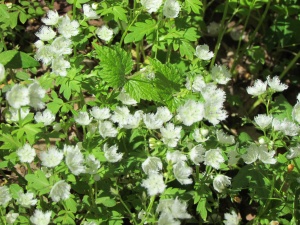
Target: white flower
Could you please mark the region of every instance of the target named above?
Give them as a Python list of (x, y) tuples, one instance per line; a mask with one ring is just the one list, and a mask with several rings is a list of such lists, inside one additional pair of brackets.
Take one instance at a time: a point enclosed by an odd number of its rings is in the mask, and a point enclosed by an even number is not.
[(184, 105), (183, 105), (178, 108), (178, 113), (180, 117), (182, 120), (183, 124), (187, 126), (191, 126), (193, 123), (198, 122), (202, 120), (204, 116), (204, 106), (202, 103), (194, 101), (195, 100), (187, 100)]
[(45, 45), (43, 41), (39, 40), (34, 43), (35, 47), (39, 49), (40, 48), (44, 47)]
[(92, 120), (92, 118), (90, 118), (88, 113), (86, 112), (79, 112), (78, 114), (74, 116), (75, 122), (79, 124), (80, 125), (85, 126), (90, 124)]
[(300, 156), (300, 147), (299, 145), (295, 147), (288, 149), (290, 150), (289, 154), (286, 155), (287, 159), (292, 159), (297, 157)]
[(0, 63), (0, 82), (2, 82), (5, 78), (5, 69), (3, 65), (3, 64)]
[(82, 224), (85, 225), (97, 225), (97, 223), (92, 221), (88, 222), (86, 221)]
[(5, 117), (7, 121), (18, 122), (20, 120), (19, 115), (19, 111), (20, 109), (21, 119), (24, 119), (29, 113), (29, 108), (25, 108), (17, 109), (10, 107), (9, 109), (10, 115)]
[(178, 1), (176, 0), (166, 0), (163, 8), (163, 15), (168, 18), (176, 18), (178, 15), (180, 11), (180, 5)]
[(182, 201), (176, 197), (176, 199), (160, 199), (159, 203), (156, 210), (157, 213), (166, 214), (170, 215), (172, 218), (179, 219), (187, 219), (191, 218), (191, 215), (187, 213), (187, 203), (184, 201)]
[(264, 150), (265, 151), (260, 151), (259, 154), (259, 158), (263, 163), (268, 164), (274, 164), (278, 161), (277, 160), (273, 158), (276, 152), (274, 151), (268, 151), (266, 147)]
[(210, 60), (214, 55), (214, 53), (210, 51), (209, 50), (209, 46), (205, 44), (203, 45), (198, 45), (196, 48), (195, 57), (196, 55), (199, 59), (204, 60)]
[(231, 145), (235, 143), (234, 136), (230, 135), (226, 135), (222, 130), (217, 130), (216, 133), (217, 139), (219, 143), (224, 144)]
[(49, 10), (47, 13), (47, 17), (49, 18), (43, 18), (41, 19), (43, 23), (45, 23), (47, 25), (55, 25), (57, 24), (59, 20), (59, 16), (57, 11), (55, 11)]
[(151, 14), (153, 12), (157, 12), (157, 11), (160, 7), (162, 4), (162, 0), (141, 0), (141, 4), (146, 8), (147, 12)]
[(187, 160), (187, 158), (181, 151), (177, 150), (176, 150), (172, 152), (168, 151), (166, 155), (166, 157), (167, 161), (171, 161), (173, 165), (174, 164), (178, 162), (185, 161)]
[(133, 129), (138, 127), (140, 123), (141, 119), (142, 121), (142, 116), (143, 112), (141, 110), (137, 110), (134, 114), (134, 115), (129, 114), (127, 118), (126, 123), (120, 125), (118, 126), (123, 127), (127, 129)]
[(208, 84), (206, 84), (202, 89), (201, 87), (200, 91), (204, 99), (206, 104), (214, 104), (217, 108), (221, 108), (226, 98), (226, 93), (215, 85), (216, 84), (210, 83)]
[(105, 41), (107, 42), (111, 40), (113, 36), (113, 30), (109, 28), (105, 25), (104, 25), (102, 26), (100, 27), (102, 28), (97, 28), (95, 32), (100, 39)]
[(83, 7), (83, 12), (85, 17), (87, 17), (87, 19), (97, 19), (101, 17), (98, 15), (97, 15), (96, 11), (93, 10), (89, 4), (84, 4)]
[(181, 224), (179, 220), (176, 220), (172, 217), (173, 216), (167, 213), (161, 213), (160, 217), (159, 217), (157, 225), (179, 225)]
[(160, 170), (162, 170), (162, 164), (161, 159), (157, 157), (153, 157), (149, 156), (142, 164), (142, 168), (144, 172), (148, 175), (152, 174), (153, 173), (159, 173)]
[(28, 88), (25, 87), (19, 84), (15, 84), (12, 88), (11, 90), (6, 93), (6, 99), (11, 107), (18, 109), (29, 104), (30, 103), (29, 92)]
[(29, 94), (29, 100), (30, 98), (29, 106), (33, 107), (36, 110), (44, 109), (45, 107), (45, 103), (41, 100), (45, 97), (46, 93), (46, 90), (42, 88), (38, 82), (36, 81), (34, 82), (28, 86)]
[(216, 169), (219, 169), (221, 164), (221, 163), (225, 162), (225, 161), (221, 153), (221, 151), (218, 147), (217, 149), (212, 149), (208, 151), (205, 152), (205, 159), (204, 164), (210, 166), (211, 166)]
[(227, 117), (227, 113), (224, 109), (223, 110), (221, 105), (221, 107), (216, 104), (209, 102), (210, 103), (205, 103), (204, 106), (205, 111), (204, 114), (204, 118), (208, 120), (208, 121), (214, 125), (216, 125), (220, 123), (218, 122), (225, 120)]
[(290, 136), (295, 136), (299, 133), (300, 127), (296, 124), (292, 122), (289, 121), (285, 118), (281, 121), (275, 118), (274, 118), (272, 122), (272, 126), (275, 131), (280, 131), (284, 133), (285, 135)]
[(168, 122), (172, 117), (172, 115), (168, 108), (164, 106), (165, 107), (159, 107), (158, 106), (157, 111), (155, 115), (156, 119), (163, 121), (163, 123)]
[(214, 178), (213, 183), (213, 185), (214, 189), (220, 193), (224, 191), (223, 190), (228, 186), (231, 185), (231, 178), (227, 176), (220, 174), (219, 174)]
[(206, 85), (205, 81), (204, 80), (203, 76), (199, 75), (197, 76), (195, 76), (192, 84), (191, 88), (193, 92), (200, 92)]
[(114, 145), (110, 147), (109, 148), (106, 142), (103, 147), (104, 155), (108, 162), (110, 162), (114, 163), (120, 161), (122, 159), (123, 153), (117, 153), (118, 148), (117, 145)]
[(34, 159), (36, 155), (35, 149), (31, 147), (27, 142), (25, 145), (17, 150), (17, 154), (21, 162), (26, 163), (24, 162), (28, 163), (31, 163)]
[(61, 200), (65, 200), (69, 198), (70, 196), (70, 191), (71, 187), (68, 183), (63, 180), (59, 180), (61, 181), (56, 182), (53, 186), (50, 192), (49, 196), (51, 197), (52, 201), (57, 202)]
[(6, 186), (0, 186), (0, 204), (1, 206), (5, 206), (12, 198), (10, 192), (9, 193), (9, 188)]
[(166, 187), (167, 187), (164, 183), (163, 179), (163, 175), (154, 173), (153, 173), (149, 175), (148, 179), (142, 181), (142, 182), (141, 186), (146, 188), (149, 195), (152, 196), (156, 195), (160, 193), (163, 193)]
[(122, 104), (127, 105), (136, 105), (137, 103), (137, 101), (131, 97), (128, 93), (126, 93), (124, 89), (118, 94), (120, 95), (116, 96), (118, 97), (116, 98), (122, 102)]
[(259, 159), (260, 160), (264, 163), (267, 164), (274, 164), (276, 163), (276, 159), (273, 158), (275, 154), (275, 151), (268, 151), (267, 147), (263, 145), (257, 146), (256, 144), (252, 143), (248, 146), (247, 151), (247, 153), (241, 156), (246, 164), (250, 164), (254, 162)]
[(55, 122), (55, 115), (48, 109), (44, 110), (41, 114), (41, 112), (37, 112), (34, 118), (37, 123), (41, 122), (42, 123), (46, 126), (49, 125), (51, 125), (54, 120)]
[(23, 207), (28, 208), (37, 204), (37, 199), (34, 199), (34, 194), (30, 192), (24, 193), (23, 194), (23, 190), (20, 190), (18, 193), (17, 203)]
[(9, 225), (14, 223), (19, 215), (19, 213), (13, 213), (13, 211), (10, 211), (10, 212), (6, 214), (6, 221)]
[(72, 146), (64, 145), (64, 150), (63, 150), (66, 156), (65, 159), (66, 164), (70, 170), (74, 175), (78, 175), (86, 172), (86, 169), (84, 165), (83, 166), (84, 160), (84, 158), (82, 153), (81, 153), (79, 148), (78, 145), (74, 146)]
[(235, 150), (232, 150), (228, 152), (228, 165), (233, 166), (231, 165), (236, 165), (238, 162), (240, 158), (240, 157), (239, 153)]
[(205, 142), (205, 141), (209, 139), (207, 138), (206, 138), (208, 134), (209, 131), (207, 129), (203, 128), (199, 129), (200, 128), (196, 128), (193, 133), (192, 135), (195, 141), (198, 142)]
[(46, 26), (41, 26), (41, 27), (38, 32), (35, 33), (35, 35), (41, 39), (43, 41), (47, 41), (51, 40), (56, 36), (56, 32), (50, 27)]
[(201, 145), (194, 146), (190, 151), (189, 155), (191, 160), (195, 165), (199, 165), (200, 163), (204, 162), (205, 158), (204, 159), (204, 155), (206, 151), (206, 149), (200, 144)]
[(224, 225), (238, 225), (240, 220), (239, 216), (237, 214), (233, 209), (231, 212), (232, 213), (225, 213), (224, 216), (225, 220), (223, 221), (224, 223)]
[(110, 109), (106, 107), (102, 108), (97, 107), (99, 106), (95, 106), (90, 110), (90, 114), (97, 120), (102, 120), (109, 119), (111, 115), (110, 113)]
[(55, 54), (52, 50), (51, 46), (46, 45), (44, 46), (43, 46), (37, 49), (35, 56), (35, 59), (39, 61), (43, 61), (41, 62), (45, 65), (49, 65), (52, 61), (55, 55)]
[(100, 161), (96, 159), (94, 155), (91, 154), (87, 156), (86, 161), (86, 173), (92, 174), (96, 174), (98, 170), (100, 167)]
[[(73, 42), (69, 39), (62, 36), (56, 37), (49, 47), (50, 49), (50, 53), (51, 51), (53, 55), (55, 55), (55, 58), (61, 58), (58, 56), (66, 55), (70, 55), (72, 52), (72, 47), (71, 49), (72, 43)], [(54, 58), (54, 56), (52, 57)]]
[(75, 20), (71, 21), (70, 18), (66, 15), (62, 17), (61, 18), (58, 25), (58, 32), (64, 36), (66, 38), (71, 38), (72, 36), (76, 36), (79, 32), (79, 23)]
[(271, 79), (269, 75), (267, 78), (267, 82), (271, 89), (277, 92), (281, 92), (287, 89), (289, 87), (286, 85), (281, 83), (278, 76), (276, 76), (272, 78)]
[(111, 121), (103, 121), (99, 122), (99, 127), (98, 125), (100, 135), (104, 138), (109, 137), (116, 137), (118, 133), (118, 130), (116, 129)]
[(177, 146), (177, 142), (180, 140), (181, 136), (180, 134), (182, 127), (180, 126), (175, 127), (173, 123), (167, 123), (165, 127), (160, 128), (160, 131), (162, 136), (162, 140), (164, 144), (165, 144), (169, 147), (175, 147)]
[(187, 178), (192, 174), (193, 171), (191, 167), (188, 167), (185, 161), (179, 161), (173, 165), (173, 170), (174, 176), (180, 183), (184, 185), (191, 184), (193, 182), (191, 178)]
[(296, 105), (293, 107), (292, 114), (293, 120), (298, 121), (296, 122), (300, 123), (300, 102), (298, 101)]
[(118, 123), (120, 128), (122, 128), (124, 124), (127, 124), (127, 118), (131, 115), (129, 110), (127, 106), (119, 107), (118, 105), (114, 111), (114, 113), (111, 117), (111, 119), (114, 123)]
[(228, 70), (225, 65), (214, 65), (211, 71), (211, 76), (213, 80), (219, 84), (225, 84), (231, 79), (231, 75), (229, 71)]
[(40, 154), (40, 158), (42, 162), (42, 165), (48, 167), (54, 167), (58, 165), (59, 165), (63, 158), (63, 152), (59, 150), (56, 146), (50, 146), (47, 152), (41, 152)]
[(262, 129), (264, 130), (265, 129), (272, 123), (273, 118), (270, 114), (269, 116), (265, 114), (260, 114), (255, 117), (254, 118), (255, 123)]
[(218, 36), (221, 26), (221, 24), (214, 22), (210, 22), (210, 23), (207, 27), (207, 31), (210, 36)]
[(264, 82), (259, 79), (257, 79), (254, 83), (254, 85), (246, 88), (247, 92), (247, 93), (254, 96), (258, 96), (264, 94), (266, 91), (267, 86), (267, 82), (266, 81)]
[(158, 119), (156, 115), (152, 113), (148, 113), (143, 115), (143, 120), (145, 124), (148, 129), (158, 129), (162, 128), (163, 124), (163, 121), (159, 119)]
[(247, 149), (247, 153), (243, 155), (242, 156), (243, 159), (246, 164), (250, 164), (254, 162), (258, 159), (259, 155), (259, 150), (256, 145), (252, 143)]
[(42, 210), (36, 209), (34, 213), (30, 218), (30, 221), (35, 225), (48, 225), (50, 223), (51, 213), (53, 212), (49, 211), (46, 211), (44, 214)]
[(51, 67), (53, 75), (54, 74), (64, 77), (67, 75), (67, 69), (71, 67), (70, 63), (68, 61), (64, 60), (65, 59), (61, 56), (58, 57), (53, 59), (52, 62)]

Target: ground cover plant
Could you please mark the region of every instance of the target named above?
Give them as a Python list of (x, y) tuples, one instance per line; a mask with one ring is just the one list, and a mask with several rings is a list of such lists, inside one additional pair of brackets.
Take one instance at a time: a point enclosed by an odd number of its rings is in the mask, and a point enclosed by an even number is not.
[(296, 0), (246, 0), (210, 1), (188, 0), (155, 0), (125, 1), (117, 0), (97, 1), (83, 0), (49, 1), (0, 1), (0, 75), (1, 87), (0, 168), (0, 224), (71, 224), (93, 225), (142, 224), (174, 225), (185, 224), (223, 224), (227, 225), (250, 224), (299, 224), (300, 216), (300, 133), (299, 56), (299, 22), (300, 7)]

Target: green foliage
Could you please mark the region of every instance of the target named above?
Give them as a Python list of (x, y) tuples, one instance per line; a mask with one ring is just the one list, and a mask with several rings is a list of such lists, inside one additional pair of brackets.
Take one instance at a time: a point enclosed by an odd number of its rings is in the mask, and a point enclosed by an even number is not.
[(1, 53), (0, 54), (0, 63), (4, 65), (7, 68), (17, 69), (18, 68), (24, 68), (24, 69), (32, 67), (36, 67), (40, 65), (37, 61), (27, 54), (26, 53), (15, 50), (8, 50), (10, 51), (5, 51)]
[(148, 36), (150, 37), (148, 38), (153, 38), (154, 31), (156, 31), (158, 27), (156, 21), (152, 19), (146, 19), (145, 22), (136, 22), (133, 27), (132, 25), (129, 29), (130, 33), (129, 33), (125, 36), (124, 43), (128, 43), (141, 41), (144, 37), (145, 35)]

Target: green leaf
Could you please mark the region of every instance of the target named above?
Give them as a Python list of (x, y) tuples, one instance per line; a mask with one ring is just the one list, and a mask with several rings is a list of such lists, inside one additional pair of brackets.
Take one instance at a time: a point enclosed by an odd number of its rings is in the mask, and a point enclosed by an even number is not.
[(180, 54), (182, 57), (185, 56), (189, 59), (193, 59), (194, 52), (195, 50), (193, 46), (188, 42), (184, 40), (180, 43), (179, 49), (180, 53)]
[(0, 54), (0, 63), (1, 63), (7, 68), (17, 69), (18, 68), (25, 68), (36, 67), (40, 65), (37, 61), (30, 56), (23, 52), (22, 52), (15, 50), (8, 50), (10, 51), (5, 51), (1, 53)]
[(13, 198), (17, 199), (19, 195), (18, 193), (21, 189), (23, 193), (23, 191), (22, 187), (21, 187), (17, 184), (11, 184), (9, 188), (10, 190), (10, 192)]
[(137, 42), (141, 40), (142, 40), (145, 35), (148, 35), (157, 29), (157, 25), (155, 20), (151, 19), (153, 20), (147, 19), (149, 20), (145, 20), (145, 22), (136, 22), (133, 26), (129, 28), (130, 33), (127, 34), (124, 40), (124, 43)]
[(9, 134), (2, 134), (0, 138), (0, 141), (4, 143), (2, 145), (1, 143), (0, 149), (15, 150), (21, 147), (22, 145), (17, 139)]
[(102, 204), (107, 207), (114, 207), (116, 205), (116, 201), (115, 200), (110, 198), (111, 197), (100, 197), (102, 198), (97, 198), (96, 200), (96, 204)]
[(203, 220), (206, 221), (207, 215), (206, 199), (207, 198), (201, 198), (197, 205), (196, 211), (198, 212)]
[(185, 0), (185, 8), (186, 8), (188, 13), (190, 13), (192, 11), (197, 14), (201, 13), (200, 12), (201, 7), (202, 9), (202, 2), (199, 0)]
[(43, 171), (39, 170), (38, 170), (33, 174), (27, 174), (25, 177), (25, 178), (28, 182), (28, 186), (27, 190), (28, 190), (32, 189), (36, 191), (41, 195), (49, 193), (51, 189), (51, 187)]
[(134, 76), (126, 83), (124, 87), (127, 93), (138, 102), (142, 99), (151, 101), (152, 100), (160, 101), (161, 99), (158, 93), (158, 90), (154, 87), (153, 82), (148, 79), (142, 74), (141, 73), (139, 74)]
[(10, 16), (7, 10), (8, 10), (7, 6), (4, 4), (0, 4), (0, 21), (2, 21), (6, 20), (10, 18)]
[(9, 23), (10, 21), (10, 26), (12, 29), (16, 27), (18, 22), (19, 12), (20, 11), (14, 11), (16, 12), (11, 12), (10, 14)]
[(21, 23), (24, 24), (25, 24), (25, 23), (27, 20), (28, 19), (27, 14), (23, 13), (25, 12), (20, 11), (19, 18)]
[(26, 133), (26, 137), (28, 141), (30, 144), (34, 144), (36, 139), (36, 135), (42, 131), (41, 126), (44, 126), (41, 124), (28, 124), (24, 125), (21, 129)]
[[(119, 20), (123, 21), (127, 23), (128, 22), (126, 14), (127, 15), (128, 13), (123, 7), (119, 6), (113, 6), (108, 8), (104, 7), (103, 8), (101, 12), (101, 15), (113, 14), (114, 18), (114, 19), (117, 23)], [(105, 6), (108, 6), (105, 4), (104, 2)]]
[(274, 117), (281, 120), (286, 118), (291, 121), (293, 121), (292, 114), (293, 107), (281, 93), (276, 99), (275, 97), (274, 106), (278, 108), (278, 114), (275, 114)]
[(100, 76), (101, 78), (108, 83), (108, 85), (114, 88), (118, 88), (123, 87), (126, 82), (126, 75), (128, 75), (131, 71), (133, 66), (133, 62), (130, 53), (128, 53), (124, 50), (118, 46), (114, 46), (111, 48), (104, 46), (98, 46), (97, 44), (93, 44), (100, 60), (100, 69), (101, 67)]
[(67, 198), (69, 199), (65, 200), (66, 208), (73, 213), (76, 213), (77, 211), (77, 204), (74, 200), (73, 198)]
[(248, 134), (248, 133), (245, 132), (241, 132), (238, 137), (239, 141), (242, 143), (246, 143), (253, 140), (252, 139)]

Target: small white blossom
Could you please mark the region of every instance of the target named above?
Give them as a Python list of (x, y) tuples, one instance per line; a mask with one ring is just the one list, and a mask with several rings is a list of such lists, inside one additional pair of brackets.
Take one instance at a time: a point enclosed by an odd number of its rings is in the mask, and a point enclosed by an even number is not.
[(177, 150), (176, 150), (172, 152), (168, 151), (166, 155), (167, 162), (168, 161), (172, 162), (172, 164), (174, 164), (178, 162), (185, 161), (187, 160), (186, 154), (185, 156), (181, 151)]
[(200, 128), (196, 128), (193, 133), (192, 135), (195, 141), (198, 142), (204, 142), (209, 139), (207, 137), (209, 131), (207, 129), (203, 128), (199, 129)]
[(219, 170), (221, 163), (225, 162), (224, 158), (221, 153), (221, 151), (218, 147), (217, 149), (213, 149), (206, 151), (205, 155), (205, 159), (204, 164), (212, 167)]
[(180, 133), (182, 128), (181, 126), (177, 126), (175, 127), (173, 123), (167, 123), (165, 127), (160, 128), (161, 136), (162, 134), (162, 139), (163, 143), (167, 145), (169, 147), (175, 147), (177, 146), (177, 142), (179, 141), (181, 137)]
[(99, 106), (95, 106), (90, 110), (90, 114), (97, 120), (102, 120), (109, 119), (111, 115), (110, 110), (110, 109), (106, 107), (102, 108), (97, 107)]
[(211, 36), (218, 36), (219, 32), (220, 32), (221, 24), (219, 23), (214, 22), (210, 22), (210, 23), (207, 27), (207, 33)]
[(180, 117), (182, 120), (183, 124), (187, 126), (191, 126), (193, 123), (198, 122), (202, 120), (204, 116), (204, 106), (202, 103), (194, 101), (195, 100), (187, 100), (184, 105), (183, 105), (178, 108), (178, 113)]
[(129, 110), (127, 106), (124, 106), (120, 107), (118, 105), (114, 111), (114, 113), (111, 117), (111, 119), (114, 123), (118, 123), (120, 128), (122, 128), (124, 124), (127, 124), (127, 120), (130, 115), (131, 115)]
[(192, 174), (193, 170), (191, 167), (187, 166), (186, 162), (184, 161), (179, 161), (173, 165), (173, 170), (174, 176), (178, 181), (179, 182), (184, 185), (191, 184), (193, 182), (191, 178), (187, 178)]
[(267, 82), (264, 82), (259, 79), (257, 79), (254, 83), (254, 85), (246, 88), (247, 92), (247, 93), (254, 96), (258, 96), (264, 94), (266, 91), (267, 86)]
[(99, 28), (97, 28), (95, 32), (100, 39), (105, 41), (107, 42), (111, 40), (113, 36), (113, 30), (111, 29), (105, 25), (104, 25)]
[(1, 206), (5, 206), (12, 198), (10, 192), (9, 193), (9, 188), (6, 186), (0, 186), (0, 204)]
[(218, 142), (222, 144), (233, 145), (235, 143), (234, 136), (230, 135), (226, 135), (222, 130), (217, 130), (216, 133), (217, 138)]
[(204, 118), (208, 120), (208, 121), (214, 125), (220, 124), (219, 123), (227, 118), (227, 112), (223, 109), (221, 108), (224, 106), (221, 106), (221, 107), (216, 104), (209, 102), (204, 104)]
[(299, 100), (293, 108), (292, 113), (293, 120), (294, 120), (298, 123), (300, 124), (300, 103)]
[(70, 191), (71, 187), (68, 183), (63, 180), (59, 180), (61, 181), (56, 182), (53, 186), (51, 190), (49, 195), (54, 202), (59, 202), (61, 200), (65, 200), (69, 198), (70, 196)]
[(37, 112), (34, 118), (37, 123), (41, 122), (41, 124), (42, 122), (45, 126), (50, 125), (55, 121), (55, 115), (48, 109), (44, 110), (41, 114), (41, 112)]
[(116, 129), (111, 121), (103, 121), (99, 122), (99, 127), (98, 125), (100, 135), (104, 138), (109, 137), (116, 137), (118, 133), (118, 130)]
[(146, 188), (149, 195), (152, 196), (165, 192), (164, 191), (167, 186), (164, 183), (163, 179), (163, 175), (154, 173), (153, 173), (149, 175), (148, 179), (142, 181), (142, 182), (141, 186)]
[(268, 151), (267, 147), (263, 145), (257, 146), (257, 145), (253, 143), (249, 145), (247, 149), (247, 153), (241, 156), (246, 164), (250, 164), (254, 162), (259, 159), (260, 160), (264, 163), (267, 164), (275, 164), (277, 160), (273, 158), (275, 154), (275, 151)]
[(56, 166), (59, 165), (63, 158), (63, 152), (59, 150), (56, 146), (50, 146), (46, 152), (45, 151), (40, 153), (40, 158), (42, 162), (42, 165), (47, 167), (51, 167), (51, 168)]
[[(176, 199), (160, 199), (159, 203), (156, 210), (157, 213), (161, 213), (161, 217), (164, 214), (166, 214), (176, 219), (187, 219), (191, 218), (191, 215), (187, 213), (187, 204), (186, 202), (181, 200), (176, 197)], [(163, 224), (164, 223), (160, 224), (163, 225)]]
[(29, 94), (29, 100), (30, 98), (29, 106), (33, 107), (36, 110), (44, 109), (45, 107), (45, 103), (41, 100), (45, 97), (46, 93), (46, 90), (42, 88), (38, 82), (36, 81), (34, 82), (28, 86)]
[(239, 216), (237, 214), (233, 209), (231, 212), (232, 213), (225, 213), (224, 216), (225, 220), (223, 221), (224, 223), (224, 225), (238, 225), (240, 220)]
[(220, 193), (224, 191), (224, 190), (227, 186), (231, 185), (231, 178), (227, 176), (220, 174), (219, 174), (214, 178), (213, 183), (213, 185), (214, 189)]
[(148, 113), (143, 115), (143, 120), (145, 124), (148, 129), (158, 129), (162, 128), (163, 124), (163, 122), (160, 118), (159, 120), (156, 115), (152, 113)]
[(203, 45), (198, 45), (196, 48), (195, 56), (202, 60), (210, 60), (214, 55), (214, 53), (210, 51), (209, 50), (209, 46), (205, 44)]
[(144, 172), (148, 175), (149, 175), (153, 173), (159, 173), (160, 170), (162, 170), (162, 163), (160, 158), (156, 157), (148, 157), (142, 164), (142, 168)]
[(5, 69), (3, 65), (3, 64), (0, 63), (0, 82), (2, 82), (5, 78)]
[(103, 147), (104, 155), (108, 162), (112, 162), (113, 163), (117, 162), (121, 160), (123, 156), (123, 153), (117, 153), (118, 148), (117, 145), (114, 145), (110, 147), (109, 148), (106, 142)]
[(51, 27), (45, 26), (41, 26), (41, 27), (38, 32), (35, 33), (36, 36), (40, 38), (40, 40), (44, 41), (48, 41), (53, 39), (56, 35), (56, 33)]
[(219, 84), (225, 84), (231, 79), (231, 75), (229, 71), (228, 70), (225, 65), (214, 65), (211, 71), (211, 76), (213, 80)]
[(289, 87), (285, 84), (282, 84), (280, 81), (278, 76), (275, 76), (272, 78), (271, 79), (269, 75), (267, 78), (267, 82), (270, 88), (275, 91), (277, 92), (281, 92), (287, 89)]
[(150, 14), (154, 12), (158, 12), (157, 11), (160, 7), (162, 4), (162, 0), (141, 0), (141, 2), (142, 6), (146, 8), (147, 12)]
[[(72, 41), (68, 38), (62, 37), (64, 36), (60, 36), (54, 39), (54, 40), (49, 47), (49, 51), (53, 54), (53, 59), (55, 55), (55, 58), (64, 59), (59, 57), (65, 55), (70, 55), (72, 52), (72, 47), (71, 49), (72, 43)], [(59, 65), (58, 62), (57, 65)], [(54, 67), (56, 66), (51, 66)], [(66, 64), (65, 62), (64, 64)], [(64, 67), (66, 67), (65, 65)]]
[(37, 199), (34, 199), (34, 194), (31, 192), (23, 193), (23, 192), (21, 189), (18, 193), (17, 203), (23, 207), (28, 208), (37, 204)]
[(228, 165), (233, 166), (231, 165), (236, 165), (238, 162), (240, 158), (240, 154), (235, 150), (232, 150), (228, 152)]
[(89, 222), (86, 221), (82, 224), (85, 225), (99, 225), (95, 222), (91, 221)]
[(66, 38), (72, 38), (70, 37), (74, 36), (78, 35), (79, 31), (79, 23), (75, 20), (71, 21), (69, 17), (66, 15), (62, 17), (61, 18), (59, 22), (58, 27), (58, 29), (57, 27), (59, 33)]
[(100, 167), (100, 161), (96, 159), (94, 155), (91, 154), (87, 156), (86, 161), (86, 173), (92, 174), (96, 174), (98, 170)]
[(90, 124), (92, 120), (92, 118), (90, 118), (88, 113), (86, 112), (79, 112), (78, 114), (74, 116), (75, 122), (79, 124), (80, 125), (85, 126)]
[(287, 159), (292, 159), (297, 157), (300, 156), (300, 145), (298, 145), (298, 146), (290, 148), (289, 151), (291, 151), (287, 154), (286, 158), (287, 156)]
[(117, 97), (118, 100), (122, 102), (122, 104), (127, 105), (136, 105), (137, 103), (138, 102), (134, 99), (127, 93), (123, 90), (122, 90)]
[(174, 18), (178, 17), (178, 15), (180, 11), (180, 5), (178, 1), (176, 0), (166, 0), (164, 4), (163, 11), (163, 15), (167, 18)]
[(272, 122), (272, 126), (275, 131), (280, 131), (284, 133), (285, 135), (290, 136), (294, 136), (298, 135), (299, 131), (300, 131), (300, 127), (296, 124), (292, 122), (289, 121), (285, 118), (281, 121), (275, 118), (274, 118)]
[(72, 146), (64, 145), (64, 150), (63, 150), (66, 156), (65, 159), (66, 164), (71, 172), (75, 175), (78, 175), (86, 172), (86, 168), (83, 164), (84, 162), (84, 158), (82, 153), (81, 153), (79, 148), (78, 145), (74, 146)]
[(31, 147), (27, 142), (25, 145), (17, 150), (17, 154), (21, 162), (26, 163), (31, 163), (34, 159), (36, 155), (35, 149)]
[(45, 23), (47, 25), (55, 25), (57, 24), (59, 20), (59, 16), (57, 11), (55, 11), (49, 10), (47, 13), (47, 18), (43, 18), (41, 19), (43, 23)]
[(97, 12), (93, 10), (89, 4), (84, 4), (83, 6), (83, 10), (84, 16), (88, 19), (97, 19), (101, 17), (96, 13)]
[(19, 213), (13, 213), (13, 211), (10, 211), (10, 212), (6, 214), (6, 222), (10, 225), (14, 223), (19, 215)]
[(255, 123), (262, 129), (264, 130), (265, 129), (271, 125), (273, 118), (270, 114), (269, 116), (265, 114), (260, 114), (255, 117), (254, 118)]
[(156, 119), (163, 121), (164, 123), (169, 121), (172, 117), (172, 115), (168, 108), (166, 107), (159, 107), (158, 106), (157, 111), (155, 115)]
[(138, 127), (140, 123), (141, 119), (142, 121), (143, 112), (141, 110), (137, 110), (134, 114), (135, 115), (129, 114), (127, 118), (126, 123), (122, 124), (121, 126), (119, 125), (120, 127), (124, 127), (126, 129), (133, 129)]
[(29, 108), (25, 108), (17, 109), (10, 107), (9, 109), (10, 115), (5, 117), (7, 121), (18, 122), (20, 120), (19, 115), (19, 111), (20, 109), (21, 119), (24, 119), (29, 113)]
[(37, 209), (33, 212), (35, 213), (30, 217), (30, 221), (35, 225), (48, 225), (50, 222), (51, 214), (53, 213), (50, 211), (46, 211), (44, 214), (42, 210)]
[(206, 153), (206, 149), (200, 144), (201, 145), (194, 146), (190, 151), (189, 155), (192, 162), (196, 165), (200, 165), (200, 163), (204, 162), (205, 158), (204, 157), (205, 151)]
[(37, 49), (35, 56), (35, 59), (39, 61), (43, 61), (41, 62), (45, 65), (49, 65), (52, 61), (54, 58), (55, 54), (52, 50), (51, 46), (46, 45), (44, 46), (43, 46)]
[(28, 88), (23, 86), (19, 84), (15, 84), (12, 88), (11, 90), (6, 93), (6, 99), (11, 107), (18, 109), (29, 104), (30, 103), (29, 92)]
[(61, 56), (60, 57), (54, 58), (52, 61), (51, 67), (52, 71), (52, 73), (63, 77), (67, 76), (67, 69), (71, 67), (70, 63)]
[(203, 76), (199, 75), (197, 76), (195, 76), (192, 84), (191, 88), (193, 92), (200, 92), (206, 85), (205, 81), (204, 80)]

